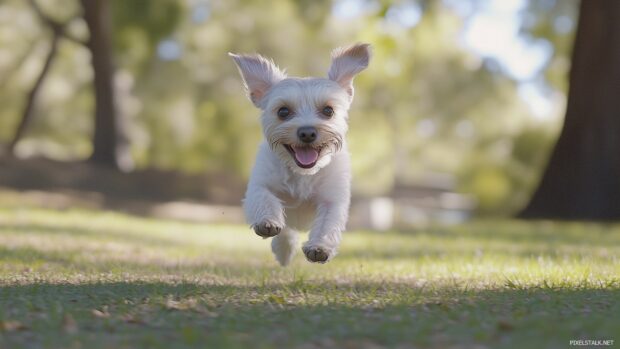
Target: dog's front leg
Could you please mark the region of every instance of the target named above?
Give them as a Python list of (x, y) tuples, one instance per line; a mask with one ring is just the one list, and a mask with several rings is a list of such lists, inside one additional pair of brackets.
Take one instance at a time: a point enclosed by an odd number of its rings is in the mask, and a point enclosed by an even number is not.
[(248, 222), (254, 230), (256, 234), (265, 238), (275, 236), (279, 234), (285, 224), (283, 208), (280, 200), (265, 187), (250, 184), (243, 204), (246, 217)]
[(345, 227), (348, 215), (348, 209), (349, 207), (348, 202), (320, 202), (317, 206), (317, 214), (309, 235), (309, 239), (304, 245), (302, 249), (307, 259), (311, 262), (325, 263), (336, 255), (341, 238), (341, 234)]

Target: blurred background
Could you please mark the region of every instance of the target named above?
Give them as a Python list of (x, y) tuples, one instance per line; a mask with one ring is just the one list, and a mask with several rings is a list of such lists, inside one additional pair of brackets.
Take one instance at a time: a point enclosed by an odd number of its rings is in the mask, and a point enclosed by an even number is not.
[(259, 113), (244, 96), (241, 80), (227, 52), (259, 53), (273, 58), (293, 76), (326, 76), (331, 48), (358, 42), (371, 42), (375, 53), (370, 67), (355, 79), (356, 95), (351, 112), (349, 140), (354, 172), (352, 226), (385, 229), (400, 225), (460, 222), (475, 217), (512, 216), (524, 207), (536, 189), (563, 124), (572, 47), (579, 14), (579, 2), (575, 0), (277, 0), (273, 1), (215, 0), (82, 0), (5, 0), (0, 3), (0, 183), (4, 201), (21, 200), (56, 207), (95, 206), (184, 219), (242, 222), (239, 206), (261, 136)]

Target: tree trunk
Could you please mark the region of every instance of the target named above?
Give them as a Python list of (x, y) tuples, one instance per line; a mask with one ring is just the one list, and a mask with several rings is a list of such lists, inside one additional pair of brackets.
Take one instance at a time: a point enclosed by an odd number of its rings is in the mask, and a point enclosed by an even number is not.
[(620, 0), (583, 0), (581, 4), (578, 27), (573, 52), (567, 108), (564, 125), (539, 186), (527, 207), (519, 215), (524, 218), (544, 218), (590, 220), (620, 220)]
[(53, 32), (53, 36), (50, 43), (50, 49), (44, 63), (41, 71), (28, 95), (22, 116), (14, 135), (7, 147), (7, 152), (9, 156), (14, 156), (14, 151), (16, 146), (21, 139), (27, 127), (30, 123), (33, 116), (37, 97), (45, 79), (52, 65), (53, 61), (56, 56), (58, 44), (61, 35), (58, 28), (54, 28)]
[(95, 110), (93, 145), (93, 152), (90, 158), (92, 162), (116, 168), (118, 167), (117, 154), (117, 113), (114, 96), (114, 87), (113, 83), (114, 71), (111, 53), (111, 33), (110, 0), (81, 0), (84, 11), (84, 18), (87, 24), (90, 34), (87, 46), (91, 53), (94, 76)]

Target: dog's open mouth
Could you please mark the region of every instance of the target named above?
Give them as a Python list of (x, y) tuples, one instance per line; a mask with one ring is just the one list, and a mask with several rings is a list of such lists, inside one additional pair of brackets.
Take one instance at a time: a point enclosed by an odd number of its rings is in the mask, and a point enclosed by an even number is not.
[(284, 146), (291, 155), (295, 161), (298, 166), (302, 168), (307, 169), (314, 167), (318, 161), (321, 150), (321, 148), (317, 148), (306, 146), (285, 145)]

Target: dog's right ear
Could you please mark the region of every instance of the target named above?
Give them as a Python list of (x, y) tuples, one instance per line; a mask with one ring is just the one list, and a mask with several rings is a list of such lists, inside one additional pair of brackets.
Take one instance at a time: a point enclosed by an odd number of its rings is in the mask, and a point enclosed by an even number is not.
[(235, 62), (243, 79), (246, 90), (250, 99), (256, 106), (260, 108), (262, 99), (273, 85), (286, 78), (286, 74), (275, 65), (274, 62), (259, 55), (240, 55), (229, 53)]

